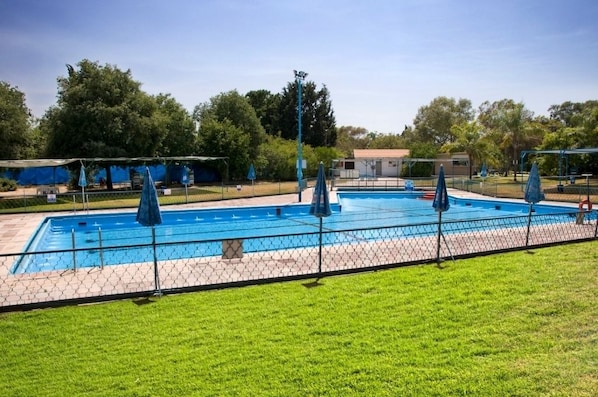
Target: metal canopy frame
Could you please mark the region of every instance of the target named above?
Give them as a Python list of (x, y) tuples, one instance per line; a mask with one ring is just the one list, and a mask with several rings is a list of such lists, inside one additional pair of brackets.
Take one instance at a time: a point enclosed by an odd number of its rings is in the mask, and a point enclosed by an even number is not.
[(75, 162), (92, 163), (100, 162), (117, 164), (118, 163), (163, 163), (173, 161), (208, 161), (223, 160), (227, 163), (228, 157), (196, 156), (176, 156), (172, 157), (133, 157), (129, 158), (125, 157), (111, 158), (81, 158), (59, 159), (41, 159), (19, 160), (0, 160), (0, 168), (24, 168), (47, 167), (61, 167)]
[(563, 175), (562, 168), (562, 163), (563, 157), (567, 163), (566, 168), (568, 168), (568, 155), (575, 154), (587, 154), (598, 153), (598, 148), (580, 148), (578, 149), (563, 149), (541, 150), (525, 150), (520, 152), (520, 173), (523, 174), (524, 162), (526, 156), (530, 154), (554, 154), (559, 156), (559, 184), (560, 186)]

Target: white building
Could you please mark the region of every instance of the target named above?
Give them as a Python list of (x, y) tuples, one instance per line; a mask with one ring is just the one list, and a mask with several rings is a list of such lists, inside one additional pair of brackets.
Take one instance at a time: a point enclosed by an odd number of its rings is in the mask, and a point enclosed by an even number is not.
[(421, 161), (434, 163), (432, 171), (432, 174), (437, 174), (439, 165), (444, 164), (445, 173), (452, 175), (468, 175), (469, 169), (469, 158), (466, 153), (440, 154), (437, 159), (413, 159), (409, 158), (409, 149), (354, 149), (353, 158), (338, 159), (334, 161), (334, 176), (338, 178), (356, 178), (399, 177), (404, 163), (410, 166)]
[(336, 161), (334, 172), (336, 177), (344, 178), (393, 177), (399, 177), (403, 163), (403, 159), (409, 156), (409, 149), (354, 149), (353, 158), (341, 159)]

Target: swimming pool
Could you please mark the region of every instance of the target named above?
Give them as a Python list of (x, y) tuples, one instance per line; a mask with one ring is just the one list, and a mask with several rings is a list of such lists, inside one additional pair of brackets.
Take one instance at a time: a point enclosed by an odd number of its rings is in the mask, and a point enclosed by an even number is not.
[[(156, 226), (156, 244), (172, 244), (172, 248), (168, 253), (158, 249), (158, 260), (165, 260), (218, 255), (222, 253), (222, 240), (246, 239), (243, 251), (276, 250), (318, 245), (319, 219), (309, 214), (309, 205), (293, 204), (282, 206), (245, 207), (163, 211), (163, 224)], [(45, 219), (26, 247), (26, 252), (36, 252), (36, 255), (25, 255), (13, 266), (12, 273), (29, 273), (64, 269), (147, 262), (152, 260), (151, 239), (151, 228), (139, 225), (135, 220), (135, 212), (124, 213), (56, 216)], [(429, 224), (418, 233), (436, 233), (433, 223), (439, 219), (430, 200), (423, 200), (421, 192), (338, 192), (338, 204), (332, 204), (333, 214), (322, 221), (326, 233), (323, 244), (343, 243), (355, 238), (356, 234), (346, 232), (360, 229), (358, 239), (375, 239), (378, 234), (373, 231), (378, 228), (414, 224)], [(489, 200), (467, 199), (451, 197), (451, 208), (443, 214), (443, 222), (450, 223), (443, 232), (451, 233), (450, 221), (493, 219), (500, 217), (519, 217), (528, 213), (528, 204), (523, 203)], [(533, 206), (536, 214), (568, 213), (576, 214), (577, 208), (538, 204)], [(260, 237), (269, 237), (267, 249), (260, 243)], [(63, 252), (75, 249), (70, 257)], [(555, 222), (563, 218), (555, 217)]]

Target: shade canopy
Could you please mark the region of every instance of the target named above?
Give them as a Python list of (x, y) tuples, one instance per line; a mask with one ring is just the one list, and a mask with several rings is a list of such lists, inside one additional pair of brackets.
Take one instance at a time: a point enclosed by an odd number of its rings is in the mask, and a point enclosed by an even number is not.
[(157, 192), (149, 171), (149, 168), (146, 167), (141, 196), (136, 219), (142, 226), (154, 226), (162, 223), (162, 218), (160, 210)]
[(436, 212), (443, 212), (448, 210), (450, 206), (448, 194), (446, 184), (444, 170), (443, 165), (440, 165), (440, 169), (434, 199), (432, 205)]
[(317, 217), (327, 217), (331, 215), (331, 210), (327, 188), (326, 183), (324, 167), (322, 162), (320, 162), (318, 172), (317, 179), (313, 195), (309, 213)]
[(256, 179), (256, 174), (255, 169), (253, 163), (252, 163), (249, 168), (248, 172), (247, 177), (248, 180), (252, 180), (252, 181)]
[(530, 171), (528, 179), (526, 184), (524, 197), (525, 201), (531, 204), (534, 204), (541, 201), (545, 199), (545, 196), (541, 188), (541, 183), (537, 163), (534, 162)]

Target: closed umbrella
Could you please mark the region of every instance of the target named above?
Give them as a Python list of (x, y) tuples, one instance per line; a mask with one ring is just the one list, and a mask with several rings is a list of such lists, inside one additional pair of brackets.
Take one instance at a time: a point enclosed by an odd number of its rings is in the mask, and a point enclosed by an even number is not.
[(83, 164), (81, 164), (79, 177), (78, 184), (82, 189), (82, 201), (83, 209), (87, 208), (86, 207), (85, 192), (85, 188), (87, 185), (87, 181), (86, 177), (85, 168)]
[(150, 226), (152, 231), (152, 242), (154, 266), (155, 290), (156, 295), (160, 295), (161, 293), (158, 270), (156, 248), (155, 225), (158, 225), (162, 223), (162, 218), (156, 189), (148, 168), (146, 167), (145, 175), (143, 183), (140, 201), (136, 218), (138, 223), (144, 226)]
[(186, 205), (188, 202), (188, 192), (189, 178), (188, 171), (186, 166), (183, 166), (181, 181), (185, 187)]
[(322, 260), (322, 240), (323, 218), (332, 215), (326, 183), (324, 167), (322, 162), (320, 162), (318, 171), (316, 184), (315, 186), (309, 213), (319, 218), (319, 266), (318, 270), (321, 274)]
[(442, 234), (441, 229), (441, 222), (442, 212), (447, 211), (450, 207), (449, 199), (446, 184), (444, 170), (443, 165), (440, 165), (440, 169), (434, 198), (433, 203), (433, 207), (438, 214), (438, 223), (437, 246), (437, 265), (440, 266), (440, 239)]
[(526, 246), (528, 245), (529, 239), (531, 222), (531, 218), (533, 210), (533, 204), (537, 203), (544, 200), (545, 196), (541, 188), (541, 183), (537, 164), (538, 163), (534, 162), (530, 171), (528, 179), (526, 184), (524, 197), (525, 201), (529, 203), (529, 207), (527, 227), (526, 242)]
[(251, 163), (248, 171), (247, 178), (249, 180), (251, 180), (252, 184), (252, 188), (253, 194), (255, 193), (254, 188), (254, 181), (256, 178), (256, 174), (255, 169), (253, 163)]
[(484, 192), (484, 181), (488, 174), (486, 164), (484, 163), (483, 162), (481, 170), (480, 175), (482, 178), (482, 184), (481, 182), (482, 190), (482, 195)]
[(481, 170), (480, 175), (482, 178), (486, 178), (487, 176), (487, 168), (485, 162), (482, 166)]

